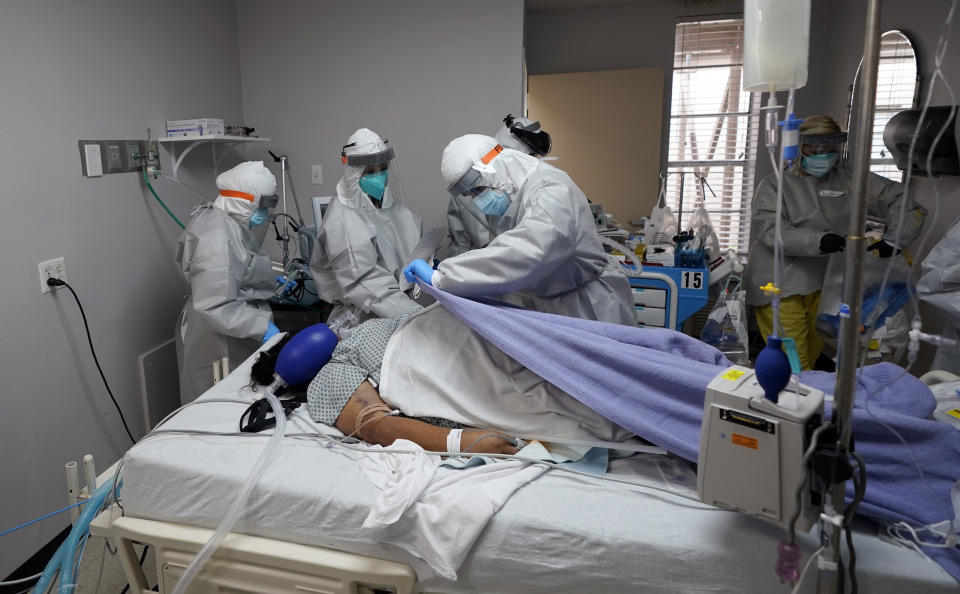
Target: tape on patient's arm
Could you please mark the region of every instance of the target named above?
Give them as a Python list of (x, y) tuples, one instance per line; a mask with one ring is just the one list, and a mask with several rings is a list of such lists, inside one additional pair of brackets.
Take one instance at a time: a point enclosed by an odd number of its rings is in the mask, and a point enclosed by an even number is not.
[(447, 452), (455, 454), (460, 453), (460, 443), (463, 430), (461, 429), (452, 429), (448, 432), (447, 439)]
[[(362, 409), (357, 415), (355, 421), (355, 430), (348, 437), (359, 435), (362, 428), (372, 422), (381, 420), (384, 416), (376, 417), (372, 416), (379, 411), (387, 414), (383, 416), (392, 415), (392, 412), (386, 404), (382, 403), (376, 403), (368, 406)], [(367, 417), (373, 417), (368, 419)]]

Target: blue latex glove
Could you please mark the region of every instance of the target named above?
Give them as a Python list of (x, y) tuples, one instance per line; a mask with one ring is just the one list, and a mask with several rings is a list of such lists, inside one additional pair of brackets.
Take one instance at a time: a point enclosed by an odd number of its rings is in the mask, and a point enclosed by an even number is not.
[[(294, 279), (286, 280), (286, 284), (282, 294), (289, 295), (296, 289), (298, 285), (298, 281)], [(276, 282), (278, 286), (284, 283), (286, 279), (282, 276), (276, 276)]]
[(274, 336), (280, 332), (277, 326), (276, 326), (272, 321), (268, 323), (268, 327), (261, 340), (261, 344), (265, 343), (269, 340)]
[(432, 278), (435, 271), (427, 262), (421, 259), (417, 259), (408, 264), (403, 270), (404, 277), (409, 282), (414, 282), (415, 279), (419, 279), (429, 285), (433, 286)]

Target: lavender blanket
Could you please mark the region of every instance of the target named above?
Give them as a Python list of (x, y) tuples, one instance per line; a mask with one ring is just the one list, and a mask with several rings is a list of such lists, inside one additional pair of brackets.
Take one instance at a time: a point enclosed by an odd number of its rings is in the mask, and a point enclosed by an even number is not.
[[(643, 329), (536, 312), (462, 298), (420, 285), (453, 314), (511, 357), (591, 408), (639, 436), (686, 459), (697, 462), (704, 393), (708, 382), (730, 364), (718, 350), (684, 334), (664, 329)], [(868, 488), (858, 513), (884, 522), (904, 520), (915, 526), (949, 520), (953, 515), (949, 489), (960, 479), (960, 432), (945, 424), (927, 419), (936, 405), (932, 394), (920, 381), (893, 364), (879, 364), (864, 368), (859, 379), (853, 431), (856, 448), (867, 464)], [(923, 549), (957, 580), (960, 580), (960, 549)], [(899, 439), (868, 415), (862, 403), (869, 392), (872, 413), (900, 433), (916, 454), (928, 484), (922, 484), (909, 452)], [(802, 382), (832, 395), (835, 375), (809, 371), (801, 376)]]

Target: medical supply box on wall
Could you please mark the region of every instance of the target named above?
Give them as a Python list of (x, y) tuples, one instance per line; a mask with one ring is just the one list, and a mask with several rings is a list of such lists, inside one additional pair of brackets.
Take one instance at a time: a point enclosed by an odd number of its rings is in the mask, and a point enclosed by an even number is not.
[(224, 123), (223, 119), (211, 118), (194, 118), (196, 119), (175, 120), (167, 121), (166, 126), (167, 137), (203, 136), (210, 135), (224, 135)]
[[(779, 394), (779, 403), (774, 403), (765, 397), (753, 370), (734, 365), (715, 377), (706, 388), (698, 467), (698, 494), (704, 503), (734, 510), (765, 519), (781, 526), (787, 527), (796, 506), (796, 491), (803, 481), (808, 470), (802, 459), (813, 431), (822, 423), (824, 393), (794, 382)], [(808, 531), (819, 515), (811, 500), (809, 484), (801, 494), (801, 513), (796, 526), (798, 531)]]

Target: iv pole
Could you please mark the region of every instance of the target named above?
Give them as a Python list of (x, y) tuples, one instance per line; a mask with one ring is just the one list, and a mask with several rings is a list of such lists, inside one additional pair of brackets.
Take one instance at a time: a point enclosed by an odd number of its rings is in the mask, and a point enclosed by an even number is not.
[[(843, 299), (850, 309), (850, 315), (841, 318), (835, 397), (832, 422), (838, 433), (837, 447), (841, 453), (849, 450), (851, 421), (856, 384), (856, 371), (861, 349), (859, 333), (862, 304), (862, 279), (866, 240), (865, 236), (866, 196), (879, 56), (881, 0), (868, 0), (867, 7), (863, 59), (861, 71), (861, 91), (856, 108), (857, 117), (855, 135), (850, 151), (855, 160), (853, 164), (853, 194), (845, 251), (845, 276)], [(818, 563), (818, 592), (838, 593), (844, 590), (844, 573), (834, 569), (825, 569)], [(839, 562), (842, 527), (834, 525), (828, 535), (831, 558), (826, 560), (836, 568)], [(844, 509), (845, 481), (831, 485), (830, 498), (834, 510), (840, 512)]]
[[(278, 156), (268, 149), (268, 152), (276, 163), (280, 163), (281, 169), (282, 211), (286, 216), (281, 224), (283, 229), (282, 234), (278, 231), (277, 239), (282, 242), (283, 248), (283, 258), (282, 263), (285, 269), (290, 261), (289, 254), (289, 246), (290, 238), (288, 226), (287, 216), (286, 194), (287, 180), (290, 175), (289, 170), (288, 158), (286, 154)], [(290, 187), (294, 203), (296, 207), (298, 215), (299, 225), (304, 227), (304, 221), (297, 196), (293, 184), (292, 178), (290, 178)]]

